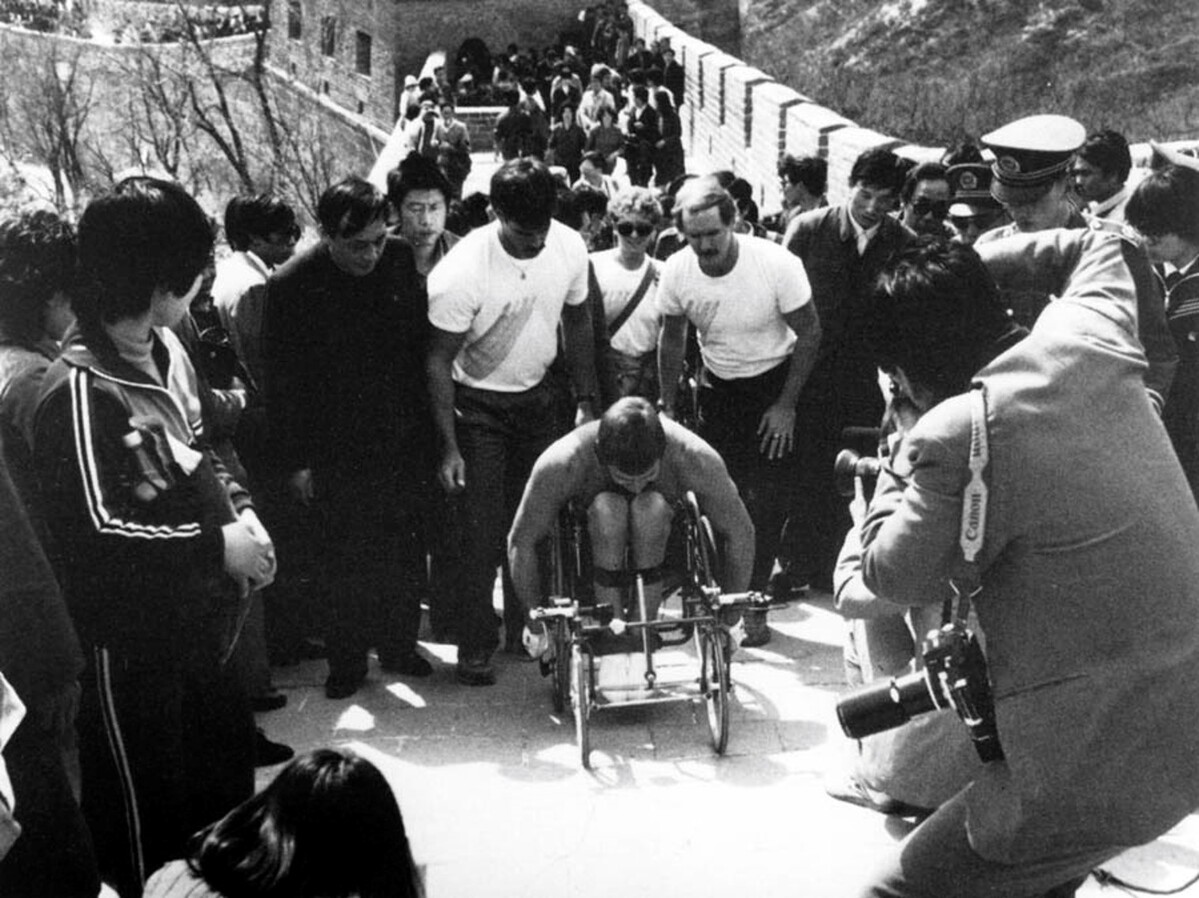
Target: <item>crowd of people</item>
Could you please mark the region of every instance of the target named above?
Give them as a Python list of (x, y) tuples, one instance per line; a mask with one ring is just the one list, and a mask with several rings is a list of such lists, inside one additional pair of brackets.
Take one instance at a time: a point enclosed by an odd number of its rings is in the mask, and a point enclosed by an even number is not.
[[(921, 667), (920, 639), (963, 583), (986, 648), (1003, 758), (983, 763), (957, 721), (944, 712), (862, 740), (847, 781), (829, 782), (834, 798), (928, 818), (884, 861), (861, 895), (1070, 895), (1094, 865), (1167, 829), (1198, 806), (1199, 663), (1199, 364), (1195, 343), (1199, 248), (1199, 161), (1159, 147), (1154, 167), (1133, 185), (1125, 139), (1057, 115), (1018, 120), (919, 166), (876, 148), (854, 161), (844, 204), (828, 205), (824, 160), (783, 156), (778, 165), (784, 210), (760, 218), (752, 185), (728, 172), (694, 174), (661, 152), (673, 104), (669, 48), (629, 41), (615, 5), (590, 10), (587, 64), (558, 63), (547, 92), (520, 85), (496, 132), (504, 159), (484, 196), (462, 196), (466, 175), (452, 97), (416, 82), (411, 149), (381, 188), (354, 174), (329, 185), (318, 202), (315, 240), (305, 240), (295, 210), (270, 194), (230, 198), (222, 219), (228, 253), (214, 264), (214, 222), (178, 183), (148, 176), (125, 179), (89, 203), (76, 226), (46, 211), (0, 222), (0, 411), (3, 581), (0, 585), (0, 733), (12, 788), (0, 788), (0, 892), (16, 895), (96, 895), (102, 879), (121, 895), (419, 895), (399, 808), (376, 768), (351, 754), (323, 751), (296, 760), (255, 797), (253, 769), (293, 755), (255, 730), (254, 717), (287, 703), (271, 683), (271, 666), (326, 656), (328, 700), (347, 700), (380, 668), (399, 677), (431, 677), (438, 668), (418, 643), (425, 604), (433, 640), (457, 645), (454, 678), (468, 688), (495, 684), (497, 650), (547, 657), (548, 639), (527, 613), (545, 598), (539, 545), (569, 504), (587, 518), (595, 593), (621, 617), (655, 613), (676, 503), (688, 489), (700, 494), (722, 548), (722, 584), (790, 598), (806, 584), (829, 592), (846, 623), (849, 681), (864, 683)], [(849, 442), (881, 457), (877, 483), (846, 503), (834, 479), (834, 457)], [(743, 620), (743, 646), (764, 645), (771, 631), (762, 613)], [(511, 120), (544, 118), (544, 144)], [(629, 605), (633, 578), (645, 586), (644, 605)]]

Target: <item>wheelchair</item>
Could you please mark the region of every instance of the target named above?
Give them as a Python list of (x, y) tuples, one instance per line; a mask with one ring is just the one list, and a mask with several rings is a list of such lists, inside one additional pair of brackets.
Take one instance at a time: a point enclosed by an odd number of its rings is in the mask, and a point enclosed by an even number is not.
[[(586, 574), (591, 560), (581, 516), (564, 511), (550, 540), (551, 594), (546, 605), (532, 611), (529, 618), (545, 623), (552, 651), (545, 674), (552, 675), (551, 706), (560, 715), (571, 709), (582, 766), (590, 770), (592, 714), (612, 708), (675, 702), (703, 703), (712, 748), (723, 756), (729, 739), (730, 661), (735, 646), (728, 621), (737, 619), (746, 608), (778, 607), (763, 593), (724, 594), (719, 587), (717, 546), (710, 522), (701, 512), (694, 492), (687, 492), (675, 517), (681, 540), (667, 556), (681, 561), (682, 572), (664, 582), (662, 615), (649, 621), (641, 575), (635, 577), (631, 598), (638, 606), (640, 621), (627, 622), (616, 617), (610, 604), (595, 604)], [(670, 664), (659, 663), (664, 649), (671, 652)]]

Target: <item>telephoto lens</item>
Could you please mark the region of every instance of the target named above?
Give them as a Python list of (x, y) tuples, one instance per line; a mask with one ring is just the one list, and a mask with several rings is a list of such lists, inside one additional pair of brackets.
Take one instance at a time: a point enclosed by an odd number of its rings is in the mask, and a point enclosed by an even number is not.
[(878, 458), (873, 456), (863, 456), (851, 448), (847, 448), (839, 451), (834, 464), (834, 474), (836, 486), (840, 495), (847, 498), (855, 495), (855, 486), (854, 482), (856, 478), (870, 479), (877, 478), (880, 470), (880, 462)]
[(941, 707), (937, 701), (925, 671), (921, 670), (904, 676), (866, 685), (844, 696), (837, 702), (836, 711), (843, 731), (850, 738), (858, 739), (898, 727), (914, 717)]

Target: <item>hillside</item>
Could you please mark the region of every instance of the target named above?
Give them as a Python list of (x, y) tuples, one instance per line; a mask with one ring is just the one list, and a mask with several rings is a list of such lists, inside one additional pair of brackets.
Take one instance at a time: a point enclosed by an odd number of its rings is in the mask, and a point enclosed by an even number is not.
[(1014, 117), (1040, 112), (1073, 114), (1091, 130), (1107, 126), (1124, 132), (1131, 140), (1199, 138), (1199, 3), (1190, 0), (818, 0), (741, 0), (742, 57), (818, 102), (866, 126), (919, 143), (943, 145), (965, 137), (974, 137)]

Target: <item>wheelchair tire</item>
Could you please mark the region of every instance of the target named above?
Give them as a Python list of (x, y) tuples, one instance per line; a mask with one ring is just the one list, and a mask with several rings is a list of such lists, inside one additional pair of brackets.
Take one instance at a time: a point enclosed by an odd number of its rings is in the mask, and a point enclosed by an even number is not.
[(571, 671), (570, 687), (572, 708), (574, 712), (576, 727), (576, 737), (582, 764), (585, 769), (590, 769), (590, 736), (591, 676), (591, 657), (589, 652), (576, 644), (571, 650), (569, 667)]
[(723, 755), (727, 747), (729, 731), (729, 698), (731, 686), (723, 635), (719, 629), (705, 626), (698, 630), (697, 638), (701, 667), (700, 687), (706, 709), (708, 726), (713, 748), (717, 754)]
[(554, 660), (552, 706), (555, 713), (560, 714), (564, 713), (570, 705), (571, 683), (571, 645), (566, 621), (560, 618), (555, 620), (552, 635), (554, 650)]
[(686, 496), (688, 545), (687, 552), (691, 578), (697, 587), (715, 587), (717, 559), (715, 539), (710, 522), (701, 512), (695, 494), (689, 491)]

